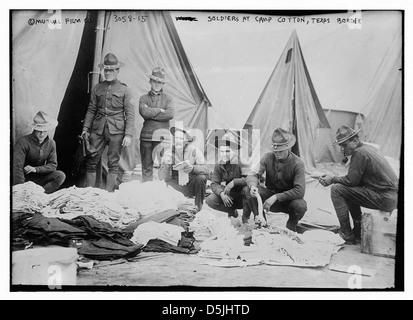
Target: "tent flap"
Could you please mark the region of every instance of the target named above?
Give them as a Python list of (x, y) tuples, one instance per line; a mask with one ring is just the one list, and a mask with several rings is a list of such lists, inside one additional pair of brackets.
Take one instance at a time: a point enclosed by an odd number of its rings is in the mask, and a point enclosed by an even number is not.
[[(16, 140), (32, 131), (29, 125), (38, 111), (42, 110), (55, 119), (58, 119), (59, 109), (74, 67), (78, 53), (86, 15), (86, 11), (79, 11), (73, 12), (69, 11), (14, 11), (12, 15), (12, 72), (13, 84), (12, 88), (13, 116), (13, 132), (12, 137)], [(70, 25), (50, 24), (46, 21), (58, 21), (63, 22), (66, 18), (75, 19), (82, 22)], [(29, 26), (28, 24), (29, 18), (39, 22)]]
[(123, 22), (119, 17), (124, 16), (124, 12), (113, 11), (107, 14), (106, 29), (102, 54), (102, 59), (109, 52), (114, 53), (126, 65), (120, 70), (119, 79), (131, 89), (136, 108), (135, 134), (134, 138), (135, 144), (135, 152), (133, 156), (129, 155), (122, 162), (124, 170), (131, 170), (140, 161), (139, 144), (139, 137), (143, 122), (142, 118), (138, 112), (138, 106), (139, 98), (150, 90), (149, 75), (154, 67), (161, 66), (166, 70), (166, 82), (163, 90), (173, 97), (175, 108), (175, 120), (183, 121), (184, 126), (191, 126), (206, 132), (208, 124), (207, 119), (207, 110), (209, 102), (187, 57), (172, 20), (168, 11), (127, 11), (127, 21)]

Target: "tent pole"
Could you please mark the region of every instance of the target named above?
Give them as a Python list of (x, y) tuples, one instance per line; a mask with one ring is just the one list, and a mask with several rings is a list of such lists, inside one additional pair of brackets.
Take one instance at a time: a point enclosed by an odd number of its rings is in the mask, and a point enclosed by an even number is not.
[[(94, 59), (92, 77), (90, 91), (99, 83), (100, 71), (98, 65), (101, 59), (103, 46), (103, 41), (105, 26), (105, 11), (98, 11), (97, 24), (95, 32), (96, 32), (96, 38), (94, 55)], [(106, 188), (102, 180), (102, 158), (98, 164), (96, 174), (96, 187), (103, 188)]]
[(100, 11), (99, 10), (97, 19), (96, 36), (94, 59), (92, 78), (91, 87), (89, 88), (93, 88), (97, 83), (98, 85), (99, 81), (100, 69), (98, 68), (98, 64), (100, 63), (102, 53), (103, 43), (104, 30), (105, 30), (104, 26), (105, 20), (105, 11)]

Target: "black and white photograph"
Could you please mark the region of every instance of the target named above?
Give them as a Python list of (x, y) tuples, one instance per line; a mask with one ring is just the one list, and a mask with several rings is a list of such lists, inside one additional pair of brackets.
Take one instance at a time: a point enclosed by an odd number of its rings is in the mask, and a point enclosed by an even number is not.
[[(137, 292), (213, 292), (252, 293), (285, 291), (380, 292), (405, 291), (405, 268), (404, 185), (405, 10), (389, 9), (228, 9), (93, 9), (10, 9), (10, 71), (9, 222), (9, 291), (14, 292), (132, 291)], [(228, 309), (209, 306), (203, 310), (190, 310), (195, 315), (230, 314)], [(177, 315), (181, 310), (170, 304), (161, 315)], [(249, 312), (248, 305), (230, 310), (241, 315)]]

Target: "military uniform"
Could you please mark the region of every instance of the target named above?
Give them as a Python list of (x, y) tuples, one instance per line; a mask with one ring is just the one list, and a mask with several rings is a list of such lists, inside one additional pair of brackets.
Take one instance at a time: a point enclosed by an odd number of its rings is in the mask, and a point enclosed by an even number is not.
[(91, 147), (95, 148), (98, 152), (92, 157), (88, 158), (86, 165), (86, 172), (95, 173), (97, 165), (107, 144), (108, 146), (108, 168), (109, 174), (117, 174), (118, 170), (118, 164), (122, 149), (122, 142), (125, 135), (133, 136), (135, 117), (135, 112), (129, 88), (118, 80), (112, 81), (105, 81), (95, 86), (92, 92), (89, 105), (84, 122), (83, 131), (90, 132), (90, 141)]

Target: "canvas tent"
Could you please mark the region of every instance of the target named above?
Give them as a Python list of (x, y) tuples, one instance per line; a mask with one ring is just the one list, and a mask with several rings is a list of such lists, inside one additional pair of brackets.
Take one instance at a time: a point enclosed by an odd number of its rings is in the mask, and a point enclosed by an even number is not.
[[(203, 12), (190, 12), (200, 22), (191, 24), (190, 30), (187, 22), (177, 21), (176, 26), (206, 90), (215, 107), (210, 110), (210, 128), (243, 128), (248, 118), (285, 47), (293, 29), (297, 30), (303, 54), (321, 105), (325, 110), (332, 110), (328, 116), (332, 132), (322, 128), (317, 133), (316, 147), (324, 152), (316, 152), (316, 161), (341, 161), (342, 157), (337, 147), (328, 145), (327, 140), (335, 139), (335, 132), (341, 121), (355, 125), (355, 118), (361, 113), (370, 87), (376, 84), (374, 81), (375, 75), (381, 67), (386, 53), (392, 45), (393, 39), (402, 35), (403, 12), (394, 10), (351, 11), (343, 13), (306, 12), (305, 17), (321, 17), (329, 19), (330, 23), (323, 24), (275, 23), (257, 26), (253, 23), (235, 24), (230, 22), (224, 23), (209, 23), (207, 30), (202, 22), (213, 13)], [(337, 23), (337, 19), (362, 19), (362, 24)], [(210, 55), (206, 55), (198, 48), (201, 35), (203, 45), (209, 48)], [(268, 13), (276, 22), (278, 12)], [(222, 47), (231, 57), (229, 64), (227, 55), (222, 55)], [(182, 12), (171, 13), (176, 17), (183, 16)], [(243, 13), (233, 15), (242, 20)], [(392, 137), (386, 142), (392, 143)]]
[[(64, 21), (69, 18), (84, 20), (87, 12), (62, 12), (60, 16), (47, 11), (17, 11), (12, 13), (12, 124), (12, 140), (15, 141), (22, 136), (31, 132), (29, 125), (40, 108), (54, 118), (58, 118), (59, 110), (77, 58), (81, 41), (84, 24), (77, 24), (67, 27), (57, 23), (47, 23), (48, 20)], [(34, 22), (28, 23), (29, 19)], [(49, 133), (53, 136), (53, 132)]]
[[(331, 136), (330, 141), (335, 141), (335, 134), (340, 126), (347, 126), (353, 128), (358, 128), (362, 122), (362, 116), (359, 111), (361, 103), (355, 99), (342, 99), (329, 109), (324, 109), (326, 117), (329, 122), (331, 128), (330, 135)], [(324, 146), (324, 152), (329, 152), (336, 162), (340, 162), (344, 157), (340, 150), (338, 146), (335, 146), (330, 144)], [(323, 150), (320, 150), (320, 162), (322, 162), (323, 155), (322, 154)]]
[(386, 155), (396, 159), (400, 159), (402, 143), (402, 44), (401, 33), (394, 40), (382, 61), (372, 82), (361, 110), (363, 117), (362, 129), (363, 129), (366, 141), (377, 144), (382, 152)]
[(377, 145), (382, 153), (397, 160), (400, 159), (402, 144), (402, 48), (401, 35), (399, 34), (394, 39), (377, 67), (377, 71), (370, 81), (370, 85), (363, 99), (348, 98), (337, 101), (331, 108), (325, 110), (326, 116), (331, 126), (332, 131), (335, 133), (339, 126), (344, 125), (361, 130), (359, 134), (362, 140)]
[[(175, 120), (182, 121), (185, 126), (195, 126), (202, 130), (206, 130), (208, 123), (207, 111), (210, 103), (186, 55), (169, 13), (161, 11), (148, 11), (104, 12), (103, 26), (99, 23), (102, 12), (92, 11), (64, 11), (60, 12), (34, 11), (14, 11), (12, 15), (12, 52), (13, 90), (12, 137), (13, 143), (23, 135), (30, 132), (30, 128), (25, 128), (40, 108), (60, 121), (55, 131), (50, 133), (57, 143), (59, 167), (70, 178), (74, 155), (78, 146), (77, 137), (81, 132), (83, 119), (88, 105), (89, 97), (94, 78), (98, 78), (96, 72), (97, 63), (102, 61), (105, 53), (112, 52), (126, 65), (120, 71), (119, 80), (127, 84), (137, 107), (139, 97), (150, 89), (148, 74), (155, 66), (162, 65), (166, 70), (166, 84), (164, 90), (175, 99)], [(121, 165), (122, 170), (131, 170), (140, 161), (139, 144), (139, 134), (143, 122), (136, 107), (135, 135), (133, 141), (135, 148), (122, 154)], [(61, 25), (48, 23), (46, 21), (59, 21)], [(29, 19), (36, 19), (33, 25), (28, 24)]]
[(318, 98), (305, 62), (296, 31), (294, 31), (286, 45), (276, 66), (249, 117), (245, 124), (245, 128), (250, 129), (260, 129), (260, 152), (262, 156), (267, 151), (274, 128), (281, 127), (297, 136), (297, 143), (292, 150), (304, 160), (307, 170), (315, 169), (317, 156), (316, 151), (317, 135), (322, 128), (328, 129), (327, 134), (330, 132), (330, 126), (325, 115)]

